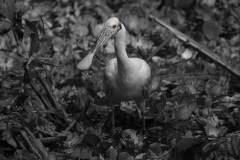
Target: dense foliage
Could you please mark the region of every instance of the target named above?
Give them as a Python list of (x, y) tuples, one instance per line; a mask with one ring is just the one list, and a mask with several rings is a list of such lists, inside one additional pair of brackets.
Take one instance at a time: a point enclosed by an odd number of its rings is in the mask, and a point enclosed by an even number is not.
[[(0, 159), (8, 160), (23, 159), (89, 159), (93, 160), (104, 159), (116, 160), (131, 159), (160, 159), (185, 160), (194, 159), (198, 160), (225, 159), (233, 160), (240, 158), (240, 137), (239, 133), (240, 113), (239, 109), (240, 95), (239, 77), (237, 73), (240, 69), (239, 37), (240, 23), (240, 2), (236, 0), (138, 0), (84, 0), (28, 1), (0, 0), (0, 139)], [(118, 17), (125, 26), (127, 30), (126, 44), (129, 57), (138, 57), (147, 61), (151, 68), (152, 76), (150, 87), (151, 91), (147, 103), (145, 114), (147, 133), (142, 135), (140, 111), (134, 102), (123, 102), (115, 107), (117, 133), (111, 136), (111, 117), (109, 105), (102, 88), (104, 65), (115, 56), (114, 39), (109, 40), (102, 50), (98, 52), (90, 69), (85, 71), (79, 71), (76, 65), (91, 49), (99, 36), (105, 21), (112, 16)], [(149, 17), (150, 14), (164, 21), (212, 51), (222, 59), (221, 65), (218, 60), (207, 58), (202, 54), (203, 50), (196, 50), (190, 43), (184, 42), (177, 36), (172, 36), (172, 32)]]

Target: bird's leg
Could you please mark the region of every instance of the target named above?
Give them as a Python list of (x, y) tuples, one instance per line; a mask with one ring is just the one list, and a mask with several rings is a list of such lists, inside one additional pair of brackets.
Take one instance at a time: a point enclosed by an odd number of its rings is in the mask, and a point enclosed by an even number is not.
[(115, 109), (115, 105), (113, 104), (111, 104), (111, 109), (112, 109), (111, 113), (112, 111), (111, 118), (111, 135), (114, 135), (115, 133), (115, 115), (114, 111)]
[(144, 116), (144, 111), (141, 111), (142, 119), (143, 132), (145, 135), (146, 131), (146, 126)]
[(141, 102), (136, 102), (137, 105), (140, 110), (141, 110), (142, 120), (143, 134), (147, 133), (146, 132), (146, 126), (144, 117), (144, 113), (146, 102), (146, 100), (145, 100)]

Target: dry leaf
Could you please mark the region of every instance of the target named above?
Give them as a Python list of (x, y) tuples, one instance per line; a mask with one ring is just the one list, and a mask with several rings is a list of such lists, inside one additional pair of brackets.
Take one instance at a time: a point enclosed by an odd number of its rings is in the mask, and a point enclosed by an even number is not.
[(220, 34), (220, 28), (219, 24), (215, 21), (211, 20), (207, 21), (206, 21), (203, 26), (203, 32), (206, 37), (210, 40), (215, 40), (217, 39), (219, 34)]

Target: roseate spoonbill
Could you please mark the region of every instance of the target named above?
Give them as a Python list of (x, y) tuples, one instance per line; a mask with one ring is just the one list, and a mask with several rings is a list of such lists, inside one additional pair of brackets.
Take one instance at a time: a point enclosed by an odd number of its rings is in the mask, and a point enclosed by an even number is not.
[(87, 56), (86, 56), (78, 63), (77, 68), (81, 70), (86, 70), (91, 66), (92, 60), (96, 51), (101, 47), (112, 37), (114, 37), (114, 41), (116, 56), (116, 58), (112, 59), (107, 63), (104, 74), (104, 87), (105, 95), (108, 97), (112, 107), (112, 133), (115, 133), (114, 110), (114, 104), (121, 101), (135, 101), (139, 109), (141, 110), (143, 131), (146, 132), (146, 127), (144, 117), (144, 111), (146, 103), (146, 98), (148, 97), (149, 89), (149, 83), (151, 72), (149, 65), (143, 60), (138, 58), (129, 58), (127, 54), (126, 49), (125, 38), (126, 30), (123, 24), (116, 17), (112, 17), (106, 21), (105, 25), (96, 44)]

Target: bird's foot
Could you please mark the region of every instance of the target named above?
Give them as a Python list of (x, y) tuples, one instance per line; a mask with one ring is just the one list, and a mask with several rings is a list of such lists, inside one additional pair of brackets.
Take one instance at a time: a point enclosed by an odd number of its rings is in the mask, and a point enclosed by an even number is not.
[(111, 135), (114, 135), (116, 131), (115, 130), (115, 112), (114, 114), (115, 105), (110, 106), (112, 107), (112, 111), (111, 120)]

